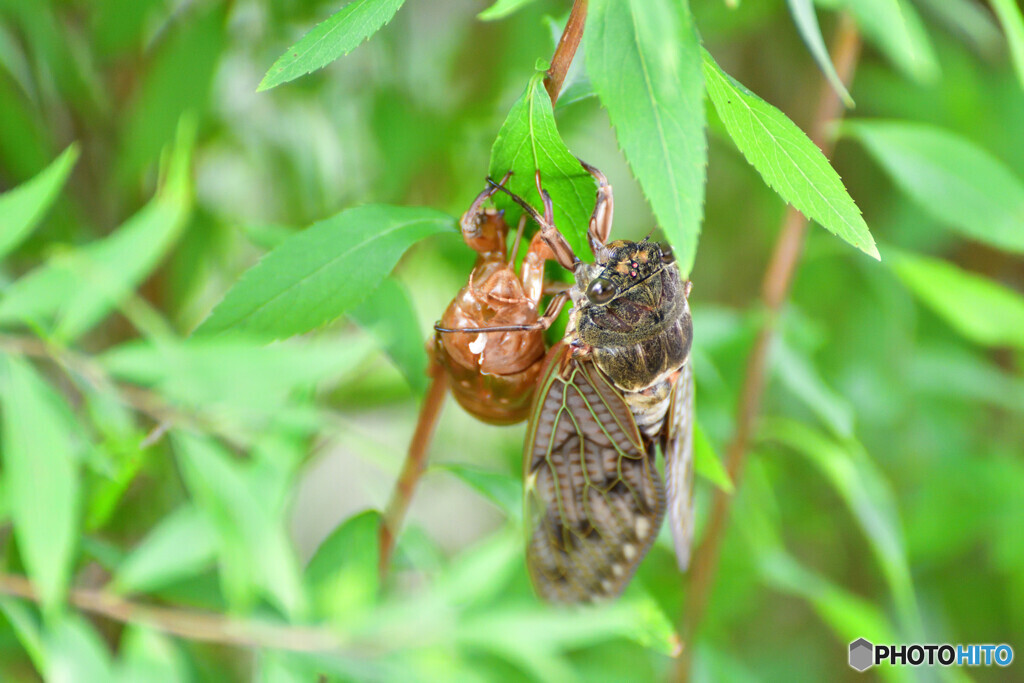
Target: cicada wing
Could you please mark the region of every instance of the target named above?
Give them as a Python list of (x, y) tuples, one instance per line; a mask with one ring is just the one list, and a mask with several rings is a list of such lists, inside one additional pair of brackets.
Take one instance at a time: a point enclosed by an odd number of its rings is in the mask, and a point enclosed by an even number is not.
[(694, 525), (694, 507), (692, 494), (694, 473), (693, 449), (694, 407), (694, 385), (691, 367), (688, 361), (682, 368), (673, 388), (664, 430), (663, 447), (667, 483), (669, 524), (671, 529), (679, 567), (685, 572), (689, 564)]
[(653, 460), (653, 448), (648, 448), (629, 409), (619, 393), (591, 362), (573, 359), (565, 346), (553, 348), (548, 368), (536, 399), (524, 450), (528, 531), (527, 561), (533, 583), (540, 597), (557, 602), (577, 602), (620, 595), (656, 536), (665, 512), (665, 491)]

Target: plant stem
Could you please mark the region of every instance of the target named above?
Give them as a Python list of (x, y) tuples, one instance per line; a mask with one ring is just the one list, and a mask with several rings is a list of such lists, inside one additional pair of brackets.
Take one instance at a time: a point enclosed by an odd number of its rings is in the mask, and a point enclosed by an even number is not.
[(443, 406), (448, 384), (444, 370), (435, 362), (431, 362), (431, 381), (424, 399), (402, 471), (380, 525), (379, 538), (380, 551), (379, 558), (379, 573), (382, 578), (387, 574), (397, 537), (417, 484), (425, 468), (427, 452)]
[[(447, 387), (447, 379), (442, 370), (435, 366), (431, 369), (432, 379), (422, 406), (402, 471), (381, 523), (379, 535), (380, 548), (379, 563), (379, 573), (382, 578), (387, 574), (397, 537), (416, 487), (425, 468), (427, 451), (442, 408)], [(564, 30), (552, 58), (544, 84), (554, 107), (568, 71), (582, 38), (589, 0), (575, 0)]]
[(588, 0), (575, 0), (564, 30), (552, 58), (550, 67), (544, 80), (544, 85), (554, 106), (559, 95), (567, 73), (577, 50), (583, 34), (588, 6)]
[[(194, 641), (202, 641), (249, 648), (265, 648), (303, 652), (323, 652), (339, 650), (342, 646), (341, 640), (328, 630), (312, 627), (289, 626), (231, 619), (216, 614), (146, 605), (128, 601), (102, 590), (74, 588), (69, 591), (68, 601), (80, 610), (105, 617), (118, 622), (143, 625), (168, 634)], [(28, 579), (22, 576), (0, 573), (0, 594), (13, 596), (38, 602), (37, 592)]]
[[(789, 207), (764, 277), (761, 296), (766, 314), (747, 361), (745, 377), (740, 396), (734, 434), (728, 446), (726, 458), (728, 472), (737, 492), (742, 480), (748, 449), (767, 379), (768, 362), (780, 315), (802, 252), (808, 220), (793, 207)], [(721, 543), (726, 529), (733, 496), (716, 488), (710, 519), (702, 542), (695, 555), (695, 564), (690, 577), (686, 609), (682, 619), (684, 639), (688, 646), (676, 665), (675, 680), (688, 681), (692, 659), (694, 638), (704, 615), (713, 586)], [(849, 87), (859, 57), (861, 41), (855, 23), (845, 12), (840, 18), (833, 42), (833, 53), (836, 70), (843, 82)], [(819, 98), (810, 138), (830, 157), (835, 142), (829, 135), (830, 126), (842, 117), (842, 103), (823, 76)]]

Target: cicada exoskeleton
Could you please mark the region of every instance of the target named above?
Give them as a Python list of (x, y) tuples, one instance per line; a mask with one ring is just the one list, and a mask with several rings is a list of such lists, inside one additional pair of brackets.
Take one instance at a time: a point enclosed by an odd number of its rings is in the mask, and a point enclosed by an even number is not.
[(466, 285), (459, 291), (435, 326), (435, 334), (427, 343), (432, 381), (423, 404), (403, 469), (382, 521), (380, 537), (380, 570), (386, 572), (398, 529), (425, 464), (427, 450), (447, 388), (469, 413), (490, 424), (511, 424), (527, 419), (541, 373), (546, 349), (544, 332), (559, 314), (568, 295), (559, 293), (541, 315), (538, 308), (545, 293), (544, 265), (554, 255), (539, 232), (531, 241), (517, 276), (515, 264), (527, 216), (522, 216), (510, 254), (507, 245), (508, 227), (502, 213), (484, 205), (501, 186), (493, 182), (476, 198), (459, 223), (465, 244), (478, 254)]
[[(585, 165), (599, 181), (598, 200), (587, 234), (596, 260), (592, 265), (580, 261), (553, 225), (550, 198), (541, 190), (546, 205), (543, 217), (515, 197), (534, 217), (558, 262), (574, 272), (575, 283), (569, 292), (573, 305), (564, 340), (550, 351), (533, 405), (524, 450), (527, 516), (531, 526), (526, 558), (535, 588), (542, 597), (563, 603), (618, 596), (657, 536), (667, 507), (681, 569), (688, 565), (693, 520), (691, 499), (693, 395), (692, 378), (688, 362), (692, 336), (692, 323), (687, 300), (691, 284), (683, 279), (669, 248), (647, 240), (607, 242), (612, 222), (612, 190), (598, 170)], [(655, 465), (655, 444), (663, 448), (668, 486), (664, 485)]]
[(531, 242), (518, 275), (515, 271), (516, 252), (521, 241), (526, 215), (522, 216), (510, 255), (506, 247), (507, 226), (501, 212), (483, 207), (483, 203), (497, 191), (497, 185), (493, 185), (479, 195), (460, 222), (464, 242), (479, 255), (467, 283), (452, 301), (435, 327), (435, 338), (428, 346), (433, 360), (447, 373), (453, 395), (463, 408), (479, 419), (494, 424), (511, 424), (524, 420), (528, 415), (545, 353), (544, 331), (561, 309), (561, 298), (542, 317), (539, 307), (544, 290), (544, 263), (552, 254), (539, 233)]

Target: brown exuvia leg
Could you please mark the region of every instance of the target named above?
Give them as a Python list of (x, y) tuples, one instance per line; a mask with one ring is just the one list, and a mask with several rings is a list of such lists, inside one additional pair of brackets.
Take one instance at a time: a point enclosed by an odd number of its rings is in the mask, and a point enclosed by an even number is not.
[(479, 333), (529, 331), (546, 330), (553, 322), (557, 318), (569, 297), (568, 292), (561, 292), (554, 297), (541, 317), (535, 322), (528, 324), (497, 326), (490, 326), (474, 328), (450, 328), (442, 327), (439, 322), (434, 325), (435, 331), (442, 333)]

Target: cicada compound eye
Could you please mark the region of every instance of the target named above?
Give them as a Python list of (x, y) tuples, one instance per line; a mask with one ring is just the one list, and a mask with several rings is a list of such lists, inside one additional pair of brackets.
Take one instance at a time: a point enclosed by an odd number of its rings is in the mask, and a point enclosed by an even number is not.
[(664, 242), (659, 244), (662, 262), (667, 265), (675, 262), (675, 257), (671, 247), (667, 242)]
[(603, 278), (598, 278), (591, 282), (586, 291), (586, 295), (590, 301), (596, 304), (604, 304), (610, 301), (616, 295), (617, 291), (615, 285), (608, 280)]

